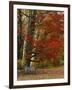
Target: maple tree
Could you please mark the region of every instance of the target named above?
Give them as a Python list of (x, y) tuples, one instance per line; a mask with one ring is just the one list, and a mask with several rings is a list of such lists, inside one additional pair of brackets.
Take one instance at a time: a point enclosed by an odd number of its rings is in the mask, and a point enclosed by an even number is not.
[[(38, 58), (39, 56), (41, 60), (45, 58), (50, 60), (53, 59), (54, 59), (55, 62), (58, 58), (59, 59), (58, 57), (60, 56), (62, 52), (60, 51), (63, 51), (64, 46), (64, 42), (63, 44), (64, 40), (63, 37), (62, 38), (61, 40), (60, 37), (62, 36), (63, 36), (63, 35), (64, 33), (64, 17), (63, 13), (59, 14), (56, 13), (58, 12), (51, 12), (45, 17), (46, 18), (42, 17), (42, 26), (41, 24), (42, 28), (42, 31), (41, 29), (42, 33), (41, 31), (40, 34), (43, 33), (42, 35), (41, 40), (34, 41), (36, 42), (36, 47), (37, 51), (39, 54)], [(47, 38), (49, 33), (50, 34), (51, 34), (49, 39)], [(40, 16), (40, 21), (41, 19), (41, 14)], [(43, 37), (44, 35), (44, 38), (42, 38)], [(40, 28), (38, 29), (40, 30)]]

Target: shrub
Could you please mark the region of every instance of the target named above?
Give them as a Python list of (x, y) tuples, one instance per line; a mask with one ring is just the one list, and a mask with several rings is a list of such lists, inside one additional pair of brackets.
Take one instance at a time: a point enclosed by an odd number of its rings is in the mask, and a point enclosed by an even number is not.
[(23, 69), (22, 60), (18, 60), (17, 63), (17, 69), (19, 70)]

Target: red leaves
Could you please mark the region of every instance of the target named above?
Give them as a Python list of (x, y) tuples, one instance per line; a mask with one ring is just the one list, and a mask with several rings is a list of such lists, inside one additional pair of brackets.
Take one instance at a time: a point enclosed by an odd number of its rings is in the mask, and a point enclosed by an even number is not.
[(52, 17), (54, 21), (58, 21), (64, 19), (64, 14), (58, 14), (56, 13), (53, 15), (50, 16)]
[(48, 47), (46, 48), (50, 48), (54, 49), (52, 48), (56, 49), (63, 46), (63, 41), (56, 39), (52, 39), (50, 40), (41, 40), (35, 41), (37, 47), (42, 47), (43, 48)]
[(32, 41), (32, 39), (33, 39), (31, 35), (27, 33), (25, 36), (26, 36), (26, 40), (28, 41)]
[(56, 59), (60, 54), (61, 47), (62, 49), (64, 45), (63, 46), (63, 41), (56, 39), (54, 40), (50, 40), (48, 46), (49, 49), (48, 54), (48, 58), (51, 58)]
[[(45, 28), (46, 29), (47, 29), (51, 31), (57, 32), (58, 31), (59, 32), (64, 30), (64, 21), (63, 23), (64, 19), (64, 14), (58, 14), (54, 12), (55, 13), (49, 14), (46, 18), (45, 20), (44, 18), (43, 24)], [(49, 19), (50, 17), (50, 21)]]
[(57, 48), (61, 47), (61, 41), (59, 40), (49, 40), (48, 43), (49, 48), (53, 48), (57, 49)]
[(53, 49), (54, 50), (50, 50), (48, 53), (48, 58), (51, 59), (56, 59), (58, 55), (58, 51)]
[(62, 41), (58, 39), (51, 39), (49, 40), (40, 40), (35, 42), (36, 44), (36, 46), (35, 46), (37, 50), (37, 51), (40, 55), (41, 57), (45, 57), (51, 59), (51, 58), (56, 59), (58, 56), (60, 52), (60, 50), (63, 46), (63, 41)]

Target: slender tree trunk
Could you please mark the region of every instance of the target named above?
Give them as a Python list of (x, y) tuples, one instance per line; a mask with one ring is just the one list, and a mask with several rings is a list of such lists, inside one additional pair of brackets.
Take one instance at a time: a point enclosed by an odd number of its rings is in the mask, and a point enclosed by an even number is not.
[(22, 14), (20, 13), (22, 13), (20, 9), (18, 11), (18, 32), (19, 32), (17, 37), (18, 39), (17, 38), (18, 42), (17, 40), (18, 45), (17, 50), (18, 50), (18, 54), (16, 55), (18, 55), (18, 59), (22, 59), (22, 54), (23, 42), (22, 27), (22, 22), (21, 17), (22, 19)]

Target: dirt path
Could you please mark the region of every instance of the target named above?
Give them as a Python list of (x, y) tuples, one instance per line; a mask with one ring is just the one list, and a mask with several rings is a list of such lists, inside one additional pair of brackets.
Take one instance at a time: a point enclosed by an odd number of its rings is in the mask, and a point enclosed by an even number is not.
[(63, 66), (61, 66), (59, 67), (47, 69), (37, 69), (36, 74), (24, 74), (23, 69), (22, 71), (18, 71), (18, 80), (34, 80), (45, 79), (49, 79), (62, 78), (64, 77), (64, 71)]

